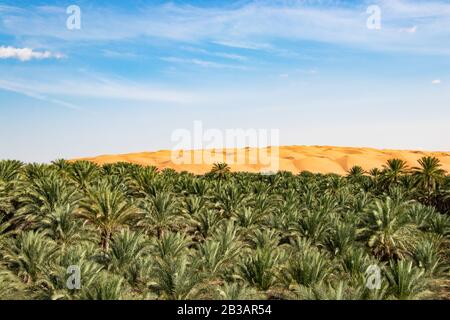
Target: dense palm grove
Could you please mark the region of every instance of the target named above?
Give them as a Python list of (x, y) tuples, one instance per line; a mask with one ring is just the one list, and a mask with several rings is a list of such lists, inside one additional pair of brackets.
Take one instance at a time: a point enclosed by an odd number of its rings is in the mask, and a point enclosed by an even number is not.
[[(101, 166), (86, 162), (55, 161), (51, 164), (26, 164), (16, 161), (0, 161), (0, 299), (447, 299), (449, 290), (450, 180), (435, 158), (422, 158), (415, 168), (408, 168), (403, 160), (393, 159), (382, 168), (366, 172), (359, 167), (352, 168), (346, 176), (315, 174), (304, 172), (297, 175), (285, 172), (269, 175), (231, 172), (226, 164), (216, 164), (209, 174), (202, 176), (123, 163)], [(70, 289), (67, 284), (69, 266), (78, 266), (81, 273), (80, 289)], [(382, 272), (379, 289), (367, 287), (369, 266), (378, 266)]]

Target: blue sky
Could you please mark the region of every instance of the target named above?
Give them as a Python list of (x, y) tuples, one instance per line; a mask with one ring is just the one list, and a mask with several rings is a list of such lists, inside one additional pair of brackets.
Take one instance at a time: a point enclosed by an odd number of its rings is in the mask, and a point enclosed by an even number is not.
[[(330, 145), (409, 149), (450, 150), (450, 1), (394, 0), (350, 1), (305, 0), (245, 1), (53, 1), (3, 1), (0, 6), (0, 158), (13, 158), (28, 161), (49, 161), (53, 159), (155, 150), (172, 148), (171, 134), (176, 128), (192, 129), (194, 120), (202, 120), (204, 128), (231, 129), (235, 128), (279, 129), (281, 145)], [(66, 7), (77, 4), (81, 9), (81, 30), (66, 29)], [(381, 8), (381, 30), (367, 29), (367, 7), (374, 4)]]

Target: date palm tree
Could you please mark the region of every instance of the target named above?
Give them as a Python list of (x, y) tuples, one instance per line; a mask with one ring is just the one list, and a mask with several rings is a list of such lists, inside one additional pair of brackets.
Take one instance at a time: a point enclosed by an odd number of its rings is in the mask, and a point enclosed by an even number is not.
[(374, 178), (375, 178), (379, 177), (382, 173), (382, 171), (378, 168), (372, 168), (369, 172), (370, 175)]
[(35, 283), (41, 278), (49, 272), (51, 262), (57, 252), (57, 248), (55, 243), (45, 236), (45, 234), (32, 231), (28, 231), (19, 234), (16, 239), (10, 238), (5, 248), (3, 259), (8, 267), (16, 273), (26, 284)]
[(16, 275), (8, 270), (0, 269), (0, 300), (12, 300), (21, 299), (25, 298), (23, 294), (24, 290), (24, 285)]
[(111, 249), (108, 255), (108, 269), (114, 273), (122, 276), (132, 285), (137, 289), (145, 280), (147, 271), (150, 267), (149, 254), (150, 256), (150, 243), (142, 233), (130, 231), (129, 229), (123, 229), (112, 238)]
[(69, 176), (83, 191), (87, 191), (88, 188), (92, 182), (94, 182), (100, 173), (100, 168), (92, 162), (84, 161), (77, 161), (70, 166), (69, 171)]
[(50, 237), (64, 248), (72, 243), (75, 243), (83, 239), (82, 224), (80, 220), (75, 218), (76, 211), (74, 207), (69, 204), (67, 205), (58, 207), (54, 210), (43, 217), (37, 223), (38, 228), (43, 230)]
[(386, 275), (390, 285), (390, 291), (396, 298), (404, 300), (405, 299), (413, 299), (417, 297), (421, 294), (423, 294), (423, 290), (425, 287), (424, 274), (424, 270), (419, 269), (416, 267), (414, 267), (412, 261), (401, 260), (397, 262), (391, 261), (390, 262)]
[(167, 192), (161, 193), (161, 192), (152, 197), (143, 199), (139, 205), (141, 216), (137, 225), (143, 227), (146, 232), (155, 232), (159, 240), (170, 227), (175, 225), (182, 215), (182, 212), (178, 203), (174, 196)]
[(441, 274), (445, 269), (445, 264), (443, 260), (443, 255), (441, 247), (443, 243), (443, 237), (434, 235), (428, 235), (421, 238), (414, 250), (413, 257), (416, 263), (419, 267), (424, 269), (427, 275), (434, 276)]
[(22, 162), (15, 160), (3, 160), (1, 161), (0, 162), (0, 182), (10, 182), (14, 180), (18, 177), (19, 174), (21, 169), (24, 165)]
[(350, 168), (347, 173), (347, 178), (354, 182), (362, 182), (365, 174), (366, 173), (364, 169), (360, 166), (354, 166)]
[(247, 300), (262, 299), (261, 294), (258, 294), (255, 289), (249, 287), (242, 283), (223, 283), (225, 284), (217, 289), (217, 294), (216, 298), (220, 300)]
[(244, 261), (240, 263), (239, 268), (241, 277), (252, 285), (256, 286), (259, 290), (267, 290), (275, 284), (276, 280), (276, 269), (277, 263), (279, 259), (279, 254), (269, 248), (261, 248), (257, 249), (254, 255), (248, 256)]
[(446, 172), (441, 167), (440, 160), (434, 157), (424, 157), (418, 160), (419, 167), (413, 167), (413, 176), (416, 180), (417, 185), (425, 192), (425, 200), (427, 204), (431, 202), (433, 193), (436, 192), (439, 183), (443, 181)]
[(357, 228), (355, 224), (349, 223), (337, 222), (331, 229), (331, 231), (325, 241), (326, 244), (332, 253), (336, 254), (340, 254), (344, 253), (348, 250), (353, 247), (354, 242), (356, 241), (357, 235)]
[(217, 212), (211, 209), (208, 209), (197, 214), (191, 221), (195, 229), (195, 234), (204, 239), (211, 235), (214, 230), (219, 224), (223, 219)]
[(320, 283), (330, 276), (332, 270), (326, 257), (317, 250), (313, 249), (307, 249), (290, 258), (288, 265), (285, 269), (284, 276), (285, 281), (287, 281), (289, 285), (293, 283), (300, 285), (308, 286)]
[(68, 206), (73, 207), (76, 205), (80, 197), (77, 190), (65, 180), (52, 173), (48, 174), (50, 175), (36, 177), (31, 183), (24, 186), (26, 188), (26, 192), (22, 193), (18, 198), (20, 202), (20, 207), (17, 211), (15, 219), (16, 220), (25, 227), (31, 227), (35, 225), (39, 219), (53, 213), (59, 208)]
[(299, 219), (297, 228), (301, 235), (309, 238), (314, 241), (319, 242), (323, 240), (326, 234), (330, 228), (330, 221), (329, 216), (330, 212), (326, 209), (317, 209), (311, 210), (307, 209), (301, 216), (301, 218)]
[(68, 173), (67, 172), (69, 171), (71, 167), (71, 163), (68, 161), (64, 159), (58, 159), (53, 161), (52, 160), (52, 165), (56, 167), (56, 169), (62, 172)]
[(103, 272), (93, 282), (90, 286), (84, 287), (81, 293), (81, 299), (86, 300), (120, 300), (128, 298), (124, 292), (125, 285), (123, 278)]
[(295, 299), (304, 300), (354, 300), (359, 298), (359, 292), (353, 288), (350, 287), (347, 282), (341, 281), (331, 283), (326, 284), (322, 282), (311, 286), (300, 286), (296, 289), (295, 294)]
[(175, 258), (188, 253), (189, 247), (193, 244), (188, 237), (180, 233), (166, 233), (159, 239), (153, 239), (152, 248), (152, 254), (162, 259)]
[(14, 186), (10, 183), (6, 183), (0, 182), (0, 215), (5, 216), (10, 216), (14, 213), (15, 209), (14, 202), (13, 204), (15, 190)]
[(415, 239), (414, 234), (416, 230), (410, 221), (404, 206), (395, 204), (392, 199), (388, 198), (384, 201), (376, 200), (373, 206), (369, 209), (365, 218), (362, 231), (364, 240), (366, 239), (368, 246), (372, 249), (375, 256), (385, 259), (394, 258), (402, 258), (410, 251)]
[(136, 217), (137, 213), (137, 210), (133, 204), (128, 201), (122, 193), (116, 190), (110, 190), (108, 186), (104, 185), (90, 191), (87, 199), (80, 204), (80, 208), (78, 212), (78, 216), (92, 224), (100, 231), (101, 237), (101, 246), (104, 251), (108, 251), (112, 235), (119, 229)]
[(408, 173), (408, 167), (406, 161), (399, 159), (391, 159), (387, 161), (387, 164), (383, 166), (382, 178), (382, 182), (385, 186), (389, 186), (398, 184), (400, 181), (401, 177)]
[(211, 175), (218, 178), (222, 179), (224, 178), (230, 173), (231, 169), (228, 164), (224, 163), (215, 163), (212, 168), (210, 172)]
[(198, 287), (201, 282), (201, 275), (198, 271), (197, 266), (193, 266), (189, 261), (187, 255), (182, 255), (178, 257), (167, 259), (157, 258), (153, 270), (153, 278), (149, 288), (156, 293), (162, 298), (172, 300), (178, 300), (193, 299), (198, 295), (199, 289)]

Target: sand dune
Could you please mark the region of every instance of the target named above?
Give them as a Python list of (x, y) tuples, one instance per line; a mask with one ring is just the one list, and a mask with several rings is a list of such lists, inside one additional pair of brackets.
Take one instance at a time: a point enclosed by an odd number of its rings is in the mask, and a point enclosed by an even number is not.
[[(443, 169), (450, 173), (450, 152), (434, 152), (399, 150), (381, 150), (370, 148), (333, 147), (328, 146), (285, 146), (278, 149), (276, 168), (269, 168), (265, 162), (259, 160), (262, 151), (269, 152), (275, 151), (275, 148), (270, 148), (257, 149), (249, 148), (234, 150), (225, 150), (221, 152), (223, 156), (233, 156), (238, 152), (245, 154), (246, 160), (240, 164), (235, 164), (231, 161), (224, 161), (231, 164), (231, 171), (263, 172), (275, 169), (297, 173), (305, 170), (316, 173), (330, 173), (345, 174), (353, 165), (358, 165), (367, 170), (377, 167), (381, 168), (389, 159), (396, 158), (403, 159), (412, 167), (417, 165), (417, 160), (424, 156), (433, 156), (440, 159)], [(170, 149), (161, 151), (116, 155), (103, 155), (98, 157), (77, 159), (75, 160), (87, 160), (101, 165), (120, 162), (129, 162), (138, 164), (155, 166), (161, 169), (170, 168), (180, 171), (187, 171), (197, 174), (207, 173), (211, 168), (211, 162), (200, 164), (176, 164), (172, 159)]]

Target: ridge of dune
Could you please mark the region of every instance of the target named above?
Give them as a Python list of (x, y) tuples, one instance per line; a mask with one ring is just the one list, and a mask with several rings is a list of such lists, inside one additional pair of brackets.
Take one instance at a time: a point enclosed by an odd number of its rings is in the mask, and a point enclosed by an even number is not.
[[(450, 173), (450, 152), (443, 152), (408, 150), (381, 149), (349, 147), (317, 146), (283, 146), (278, 148), (278, 170), (292, 172), (296, 174), (302, 171), (309, 171), (315, 173), (329, 173), (344, 174), (352, 167), (359, 164), (365, 171), (374, 168), (381, 168), (389, 159), (398, 158), (406, 161), (410, 167), (418, 166), (417, 160), (424, 156), (433, 156), (439, 159), (443, 169)], [(112, 155), (103, 155), (95, 157), (74, 159), (73, 161), (80, 160), (86, 160), (101, 165), (122, 162), (128, 162), (142, 165), (153, 166), (163, 169), (169, 168), (178, 171), (187, 171), (196, 174), (203, 174), (211, 170), (211, 164), (177, 164), (172, 161), (171, 150), (161, 150), (154, 152), (148, 152)], [(261, 172), (269, 171), (264, 163), (246, 161), (244, 164), (230, 164), (231, 171)], [(259, 149), (247, 148), (232, 150), (222, 150), (223, 155), (234, 155), (240, 151), (246, 154), (246, 159), (254, 159), (253, 155), (264, 149), (271, 152), (271, 147)]]

